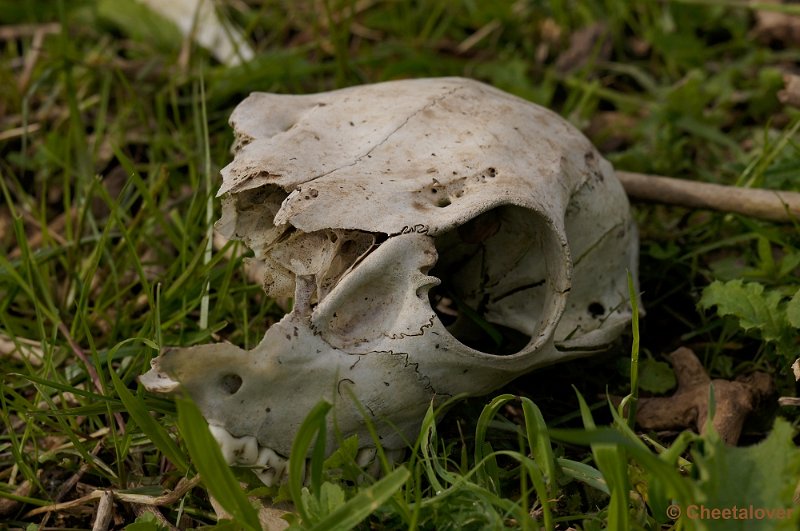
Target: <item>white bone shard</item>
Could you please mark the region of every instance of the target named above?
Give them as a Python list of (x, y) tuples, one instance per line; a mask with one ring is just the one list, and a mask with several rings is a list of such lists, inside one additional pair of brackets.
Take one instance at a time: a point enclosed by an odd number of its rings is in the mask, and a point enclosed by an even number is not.
[[(254, 93), (238, 106), (231, 117), (236, 137), (234, 161), (222, 170), (223, 214), (217, 228), (227, 236), (245, 241), (265, 270), (264, 287), (272, 297), (294, 296), (294, 309), (267, 331), (261, 343), (250, 352), (225, 343), (169, 350), (156, 359), (142, 383), (156, 391), (172, 390), (178, 382), (187, 389), (215, 430), (224, 428), (233, 440), (255, 436), (262, 466), (289, 455), (294, 434), (310, 409), (323, 398), (335, 405), (328, 441), (334, 441), (334, 425), (344, 435), (358, 434), (361, 448), (374, 447), (356, 400), (376, 425), (384, 449), (400, 449), (415, 438), (428, 404), (459, 394), (482, 395), (535, 368), (607, 349), (631, 320), (626, 271), (636, 272), (638, 241), (627, 198), (612, 169), (583, 135), (555, 113), (475, 81), (457, 78), (397, 81), (301, 96)], [(264, 475), (270, 483), (284, 472), (280, 466)]]

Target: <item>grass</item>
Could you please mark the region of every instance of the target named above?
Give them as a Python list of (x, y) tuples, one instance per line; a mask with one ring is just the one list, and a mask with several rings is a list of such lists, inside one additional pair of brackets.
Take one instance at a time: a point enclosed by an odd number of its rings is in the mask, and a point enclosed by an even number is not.
[[(648, 314), (641, 322), (638, 368), (632, 363), (630, 337), (608, 355), (554, 367), (519, 378), (498, 396), (458, 402), (440, 422), (432, 410), (404, 463), (382, 462), (383, 480), (370, 479), (356, 466), (353, 441), (343, 440), (334, 456), (312, 459), (307, 487), (297, 469), (282, 489), (266, 489), (247, 471), (224, 468), (204, 426), (191, 405), (146, 394), (135, 381), (162, 347), (225, 340), (250, 349), (283, 312), (242, 274), (242, 259), (207, 253), (218, 169), (230, 160), (231, 133), (226, 123), (233, 106), (253, 90), (301, 93), (404, 77), (465, 74), (556, 110), (587, 134), (617, 168), (728, 184), (798, 190), (800, 113), (776, 100), (782, 74), (800, 60), (800, 50), (759, 26), (757, 15), (770, 8), (797, 14), (792, 5), (602, 0), (527, 2), (418, 1), (216, 2), (220, 14), (242, 28), (257, 52), (252, 63), (226, 68), (137, 4), (103, 0), (0, 2), (0, 370), (0, 521), (13, 528), (91, 528), (100, 489), (115, 491), (113, 526), (135, 529), (216, 524), (208, 492), (238, 521), (220, 525), (258, 527), (247, 495), (294, 501), (297, 528), (326, 529), (353, 524), (363, 529), (695, 529), (794, 528), (795, 519), (704, 521), (666, 517), (669, 505), (788, 507), (799, 463), (793, 438), (797, 412), (763, 406), (745, 427), (742, 448), (726, 448), (714, 434), (639, 433), (605, 396), (654, 393), (655, 361), (681, 344), (694, 348), (713, 377), (733, 378), (759, 369), (771, 373), (780, 394), (795, 395), (790, 366), (798, 350), (795, 301), (800, 284), (798, 227), (663, 206), (634, 205), (643, 249), (639, 277)], [(313, 447), (325, 407), (320, 406), (295, 443)], [(604, 28), (607, 36), (568, 51), (582, 28)], [(75, 501), (55, 513), (35, 512), (38, 507)]]

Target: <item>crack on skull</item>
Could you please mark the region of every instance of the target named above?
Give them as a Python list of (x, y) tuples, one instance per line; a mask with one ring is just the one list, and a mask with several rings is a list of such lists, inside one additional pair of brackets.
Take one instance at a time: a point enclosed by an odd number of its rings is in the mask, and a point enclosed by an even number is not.
[(491, 302), (496, 302), (526, 290), (542, 286), (546, 284), (546, 279), (542, 279), (537, 281), (526, 284), (513, 288), (508, 291), (492, 297), (490, 299)]
[(443, 94), (435, 98), (412, 113), (402, 122), (397, 127), (391, 131), (382, 139), (363, 154), (359, 156), (352, 162), (333, 169), (329, 171), (316, 175), (305, 181), (302, 184), (318, 179), (322, 178), (345, 168), (356, 166), (365, 158), (369, 158), (374, 151), (382, 146), (386, 143), (399, 131), (418, 115), (437, 105), (445, 99), (462, 90), (461, 87), (454, 87)]
[(388, 234), (390, 235), (387, 236), (391, 237), (413, 233), (423, 234), (427, 234), (429, 230), (429, 226), (422, 224), (417, 224), (412, 226), (407, 225), (403, 227), (400, 231)]
[(615, 224), (608, 229), (604, 232), (578, 257), (573, 262), (574, 266), (576, 266), (582, 262), (582, 260), (603, 244), (608, 236), (613, 232), (626, 225), (625, 221), (622, 221), (616, 224)]
[(423, 386), (424, 390), (428, 391), (436, 395), (441, 395), (434, 388), (431, 382), (430, 377), (422, 374), (419, 368), (419, 363), (417, 362), (410, 361), (410, 353), (395, 352), (391, 350), (386, 351), (375, 351), (374, 354), (385, 354), (396, 357), (399, 357), (403, 359), (403, 368), (411, 368), (416, 375), (417, 379)]
[(416, 337), (421, 336), (425, 334), (426, 329), (431, 328), (434, 326), (436, 315), (432, 314), (429, 319), (429, 321), (421, 325), (418, 332), (400, 333), (391, 333), (393, 334), (385, 333), (382, 335), (385, 337), (393, 340), (402, 339), (408, 337)]

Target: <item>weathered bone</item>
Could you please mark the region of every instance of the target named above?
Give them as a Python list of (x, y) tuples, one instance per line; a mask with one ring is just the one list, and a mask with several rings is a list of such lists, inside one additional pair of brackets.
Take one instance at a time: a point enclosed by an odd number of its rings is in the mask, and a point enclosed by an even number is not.
[[(579, 132), (552, 112), (478, 82), (457, 78), (398, 81), (303, 96), (254, 93), (235, 109), (231, 120), (236, 136), (234, 161), (222, 171), (223, 216), (217, 227), (225, 236), (244, 240), (262, 266), (265, 290), (273, 297), (294, 296), (293, 311), (267, 331), (260, 345), (248, 352), (227, 343), (169, 350), (153, 361), (153, 369), (140, 379), (149, 390), (167, 392), (183, 385), (202, 410), (230, 462), (265, 467), (261, 478), (269, 484), (282, 476), (294, 435), (307, 412), (322, 398), (336, 405), (329, 430), (358, 435), (364, 461), (374, 446), (357, 401), (376, 425), (384, 449), (400, 449), (415, 437), (428, 403), (460, 394), (482, 395), (537, 367), (604, 350), (630, 322), (626, 270), (636, 271), (638, 241), (627, 199), (611, 167)], [(503, 334), (516, 340), (500, 346), (493, 344)]]

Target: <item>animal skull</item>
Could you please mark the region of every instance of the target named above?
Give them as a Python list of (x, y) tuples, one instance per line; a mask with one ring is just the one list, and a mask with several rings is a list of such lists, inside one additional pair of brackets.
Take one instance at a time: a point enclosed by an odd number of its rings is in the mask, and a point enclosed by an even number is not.
[[(260, 466), (267, 484), (281, 477), (295, 433), (309, 410), (323, 398), (334, 404), (336, 428), (346, 435), (357, 434), (366, 459), (375, 451), (355, 396), (375, 423), (384, 449), (401, 449), (414, 439), (428, 404), (459, 394), (482, 395), (537, 367), (604, 350), (630, 322), (626, 269), (636, 272), (637, 236), (624, 192), (610, 165), (578, 131), (552, 112), (478, 82), (457, 78), (395, 81), (310, 95), (251, 94), (230, 117), (236, 136), (234, 161), (222, 170), (222, 216), (217, 228), (226, 236), (244, 241), (264, 270), (263, 287), (272, 298), (294, 298), (293, 310), (268, 330), (260, 344), (249, 352), (227, 343), (168, 350), (141, 379), (149, 390), (167, 392), (183, 385), (202, 410), (230, 463)], [(497, 335), (513, 338), (498, 347)]]

